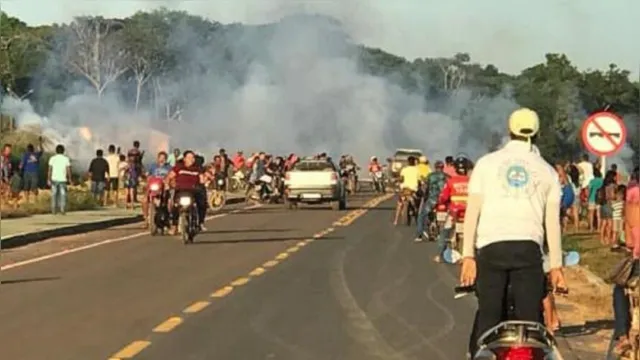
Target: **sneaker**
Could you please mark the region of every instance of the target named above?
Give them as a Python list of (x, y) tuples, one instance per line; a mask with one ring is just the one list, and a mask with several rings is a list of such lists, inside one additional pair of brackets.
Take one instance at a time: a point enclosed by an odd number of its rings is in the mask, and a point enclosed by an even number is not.
[(414, 241), (415, 242), (422, 242), (423, 240), (423, 238), (419, 236), (415, 238)]
[(205, 231), (208, 229), (203, 225), (205, 224), (201, 224), (200, 227), (200, 231)]
[(429, 240), (430, 240), (430, 239), (429, 235), (427, 231), (423, 231), (423, 233), (422, 234), (424, 239)]

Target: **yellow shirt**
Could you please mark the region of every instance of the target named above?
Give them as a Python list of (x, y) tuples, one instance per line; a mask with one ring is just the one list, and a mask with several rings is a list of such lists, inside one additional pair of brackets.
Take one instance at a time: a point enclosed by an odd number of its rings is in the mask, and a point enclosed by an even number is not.
[(421, 180), (425, 180), (430, 173), (432, 172), (429, 165), (427, 164), (418, 164), (417, 166), (419, 175)]
[(408, 189), (414, 191), (418, 190), (419, 177), (420, 177), (418, 169), (416, 166), (406, 166), (401, 170), (400, 175), (403, 179), (401, 186), (402, 189)]

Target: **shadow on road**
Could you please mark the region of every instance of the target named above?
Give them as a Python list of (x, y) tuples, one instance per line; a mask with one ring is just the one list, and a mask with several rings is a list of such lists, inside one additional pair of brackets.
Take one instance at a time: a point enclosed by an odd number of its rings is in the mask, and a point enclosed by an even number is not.
[(596, 333), (601, 330), (613, 329), (614, 325), (613, 320), (598, 320), (596, 321), (587, 321), (584, 325), (567, 326), (563, 326), (561, 330), (561, 334), (566, 337), (572, 337), (590, 335)]
[(5, 285), (24, 283), (48, 281), (57, 280), (61, 279), (61, 277), (40, 277), (38, 278), (19, 279), (7, 280), (2, 280), (1, 279), (0, 284)]
[(207, 234), (214, 234), (237, 233), (246, 233), (244, 232), (253, 233), (257, 233), (258, 232), (262, 233), (277, 232), (290, 232), (296, 230), (294, 229), (239, 229), (235, 230), (208, 230), (200, 233)]
[[(249, 243), (277, 242), (294, 241), (300, 241), (306, 239), (303, 237), (282, 237), (280, 238), (252, 238), (248, 239), (226, 240), (198, 240), (197, 237), (192, 245), (209, 245), (226, 244)], [(338, 240), (345, 239), (342, 237), (322, 237), (324, 238), (316, 239), (321, 241), (328, 240)]]

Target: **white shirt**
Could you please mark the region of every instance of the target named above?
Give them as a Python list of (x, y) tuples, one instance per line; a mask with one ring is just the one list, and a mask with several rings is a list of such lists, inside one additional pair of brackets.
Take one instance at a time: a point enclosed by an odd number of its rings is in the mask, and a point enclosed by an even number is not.
[(113, 179), (114, 178), (118, 178), (119, 176), (119, 167), (120, 159), (118, 154), (108, 154), (106, 157), (109, 167), (109, 178)]
[(542, 247), (544, 239), (544, 231), (545, 207), (548, 202), (559, 203), (561, 196), (561, 188), (557, 173), (542, 157), (532, 150), (531, 145), (520, 141), (510, 141), (502, 149), (486, 155), (478, 160), (469, 182), (468, 187), (469, 194), (479, 194), (483, 197), (477, 228), (476, 248), (480, 248), (496, 242), (530, 240), (536, 241)]
[(68, 182), (69, 180), (67, 177), (67, 168), (70, 167), (70, 161), (68, 157), (62, 154), (56, 154), (50, 158), (48, 164), (51, 170), (51, 182)]
[(593, 170), (593, 164), (587, 161), (583, 161), (579, 163), (578, 162), (577, 166), (581, 171), (581, 182), (580, 187), (582, 188), (586, 188), (594, 177)]

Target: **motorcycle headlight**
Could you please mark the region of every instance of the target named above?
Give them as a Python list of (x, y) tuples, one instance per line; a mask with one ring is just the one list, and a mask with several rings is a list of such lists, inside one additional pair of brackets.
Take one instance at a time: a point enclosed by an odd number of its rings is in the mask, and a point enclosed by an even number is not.
[(217, 184), (221, 186), (224, 185), (224, 181), (223, 179), (219, 179), (217, 183), (219, 183)]
[(179, 200), (179, 204), (182, 206), (186, 207), (190, 205), (192, 201), (190, 197), (186, 197), (180, 197)]
[(151, 184), (149, 188), (150, 188), (151, 191), (159, 191), (160, 189), (160, 185), (156, 183), (152, 184)]

